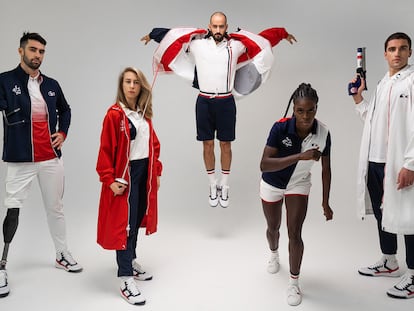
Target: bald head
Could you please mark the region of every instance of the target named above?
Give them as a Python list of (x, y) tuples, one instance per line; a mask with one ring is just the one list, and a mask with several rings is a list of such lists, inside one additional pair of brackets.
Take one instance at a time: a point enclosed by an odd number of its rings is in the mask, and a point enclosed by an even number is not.
[(211, 15), (210, 20), (210, 24), (211, 24), (214, 17), (217, 17), (224, 18), (224, 21), (226, 25), (227, 23), (227, 18), (225, 14), (222, 12), (218, 11), (216, 12), (215, 12)]

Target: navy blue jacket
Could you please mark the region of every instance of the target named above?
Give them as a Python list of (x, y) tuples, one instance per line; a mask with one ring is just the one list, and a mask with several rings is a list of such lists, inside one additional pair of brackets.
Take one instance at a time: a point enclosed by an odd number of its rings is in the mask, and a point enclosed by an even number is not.
[[(3, 113), (4, 138), (3, 141), (3, 154), (2, 159), (7, 162), (33, 162), (32, 128), (31, 119), (31, 102), (27, 86), (28, 84), (29, 75), (19, 65), (15, 69), (0, 74), (0, 109)], [(62, 132), (67, 135), (71, 119), (71, 110), (57, 81), (42, 74), (41, 73), (39, 79), (41, 79), (40, 90), (47, 105), (49, 129), (51, 135), (56, 132)], [(56, 157), (62, 156), (60, 150), (55, 149)]]

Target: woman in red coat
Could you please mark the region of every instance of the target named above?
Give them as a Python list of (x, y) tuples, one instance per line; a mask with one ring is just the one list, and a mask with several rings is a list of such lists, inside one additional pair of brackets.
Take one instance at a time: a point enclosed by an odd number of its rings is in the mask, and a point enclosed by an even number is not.
[(131, 304), (145, 304), (145, 299), (138, 289), (134, 279), (143, 280), (149, 280), (153, 277), (142, 269), (136, 261), (136, 248), (138, 231), (139, 227), (145, 227), (148, 235), (156, 232), (157, 224), (157, 196), (162, 168), (162, 164), (159, 160), (160, 144), (151, 122), (152, 114), (152, 99), (151, 88), (143, 73), (139, 70), (128, 66), (120, 75), (119, 79), (116, 103), (109, 108), (104, 118), (99, 153), (96, 167), (102, 186), (99, 208), (97, 241), (103, 248), (116, 250), (116, 255), (118, 267), (118, 275), (121, 279), (121, 296)]

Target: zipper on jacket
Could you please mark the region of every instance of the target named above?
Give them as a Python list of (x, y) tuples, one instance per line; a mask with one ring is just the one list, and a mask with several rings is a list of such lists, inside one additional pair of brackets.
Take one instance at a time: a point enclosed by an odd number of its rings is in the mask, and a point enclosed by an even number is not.
[(154, 131), (153, 128), (150, 134), (151, 150), (150, 148), (151, 154), (151, 158), (149, 158), (148, 180), (149, 181), (148, 184), (149, 185), (147, 193), (147, 203), (145, 215), (148, 215), (148, 213), (150, 202), (150, 195), (152, 191), (152, 182), (153, 174), (152, 174), (154, 163), (154, 147), (153, 138), (151, 138), (153, 134), (152, 131)]
[[(127, 163), (125, 168), (123, 174), (122, 178), (124, 178), (127, 171), (128, 171), (128, 173), (129, 177), (131, 176), (130, 173), (129, 157), (130, 147), (130, 139), (127, 133), (128, 120), (126, 115), (123, 109), (121, 109), (122, 115), (123, 115), (123, 119), (125, 130), (124, 132), (127, 139)], [(129, 237), (130, 231), (130, 207), (129, 198), (131, 187), (130, 183), (132, 182), (131, 181), (131, 177), (129, 181), (128, 190), (127, 204), (128, 206), (127, 225), (126, 230), (127, 237)]]

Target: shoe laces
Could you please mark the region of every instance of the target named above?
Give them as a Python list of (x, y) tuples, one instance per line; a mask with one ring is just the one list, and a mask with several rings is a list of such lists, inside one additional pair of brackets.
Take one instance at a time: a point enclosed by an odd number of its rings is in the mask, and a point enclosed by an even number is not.
[(132, 296), (136, 296), (140, 295), (140, 291), (139, 291), (133, 278), (128, 278), (128, 279), (124, 281), (125, 287), (126, 288), (122, 291), (128, 291)]
[(396, 288), (400, 290), (405, 290), (409, 288), (410, 286), (414, 286), (414, 275), (412, 274), (406, 273), (402, 278), (400, 282), (399, 283), (395, 285), (395, 289)]
[(289, 285), (287, 292), (288, 292), (288, 296), (296, 296), (301, 294), (299, 287), (296, 285)]
[(132, 266), (135, 271), (137, 271), (137, 273), (142, 274), (146, 273), (145, 272), (142, 267), (141, 265), (134, 261), (133, 260)]
[(228, 196), (228, 194), (229, 186), (224, 185), (222, 186), (221, 187), (221, 197), (223, 200), (227, 200)]
[(217, 185), (215, 184), (210, 184), (210, 198), (212, 199), (216, 199), (217, 197)]
[(385, 266), (385, 261), (383, 260), (381, 260), (372, 265), (367, 268), (371, 269), (377, 269), (382, 267)]
[(59, 255), (58, 257), (59, 261), (65, 261), (71, 265), (76, 265), (77, 263), (73, 258), (70, 252), (66, 251), (62, 251), (58, 253)]
[(392, 263), (396, 264), (395, 265), (395, 266), (399, 266), (398, 265), (396, 261), (389, 260), (384, 258), (380, 260), (374, 264), (368, 267), (370, 269), (375, 270), (380, 268), (384, 268), (389, 269), (392, 267)]

